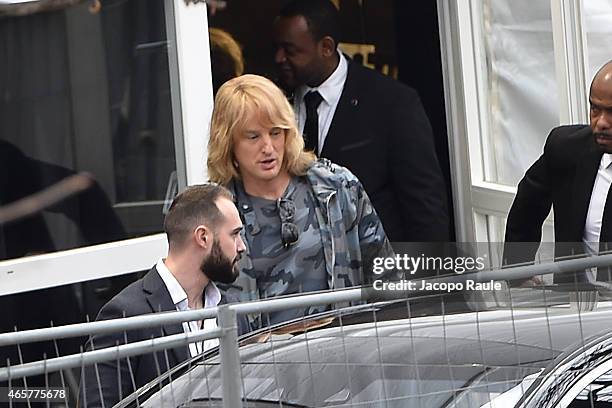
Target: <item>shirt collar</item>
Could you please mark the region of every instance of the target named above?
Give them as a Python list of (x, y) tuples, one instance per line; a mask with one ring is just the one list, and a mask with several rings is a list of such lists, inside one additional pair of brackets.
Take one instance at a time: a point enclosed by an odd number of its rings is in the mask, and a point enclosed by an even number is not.
[[(163, 259), (159, 259), (156, 265), (156, 268), (165, 285), (169, 292), (173, 302), (178, 310), (189, 310), (187, 295), (183, 288), (175, 277), (166, 266)], [(215, 307), (220, 303), (221, 297), (221, 293), (213, 281), (209, 281), (209, 284), (205, 287), (204, 308)]]
[(600, 164), (601, 168), (606, 169), (609, 167), (612, 162), (612, 154), (608, 153), (604, 153), (602, 156), (602, 158)]
[[(339, 99), (344, 84), (348, 74), (348, 64), (345, 56), (338, 50), (339, 58), (339, 64), (331, 75), (322, 83), (318, 87), (312, 88), (305, 85), (299, 88), (298, 95), (300, 102), (306, 93), (317, 90), (327, 104), (332, 105), (334, 101)], [(337, 92), (339, 88), (340, 92)]]

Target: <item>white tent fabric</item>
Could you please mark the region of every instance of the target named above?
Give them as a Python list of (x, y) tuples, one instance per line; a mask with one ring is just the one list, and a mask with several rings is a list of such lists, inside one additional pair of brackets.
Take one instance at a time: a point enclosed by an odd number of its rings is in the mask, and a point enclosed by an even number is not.
[[(550, 0), (517, 0), (509, 1), (483, 0), (483, 20), (488, 73), (488, 83), (489, 117), (484, 119), (489, 121), (492, 151), (485, 153), (485, 160), (492, 160), (492, 171), (486, 175), (487, 181), (509, 185), (516, 185), (526, 170), (541, 154), (543, 145), (550, 130), (559, 124), (558, 90), (555, 75)], [(583, 4), (590, 72), (589, 82), (599, 66), (612, 58), (609, 41), (612, 30), (612, 0), (585, 0)], [(588, 118), (584, 118), (584, 123), (588, 123)]]

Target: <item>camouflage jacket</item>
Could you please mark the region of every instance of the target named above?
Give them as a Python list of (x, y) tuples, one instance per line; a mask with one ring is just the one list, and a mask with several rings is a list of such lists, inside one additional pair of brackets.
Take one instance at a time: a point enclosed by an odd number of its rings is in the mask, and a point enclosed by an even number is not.
[[(367, 275), (371, 274), (373, 259), (377, 257), (387, 257), (394, 256), (393, 251), (384, 231), (382, 224), (359, 180), (347, 169), (332, 163), (326, 159), (320, 159), (314, 163), (305, 176), (312, 188), (318, 205), (315, 210), (321, 234), (325, 258), (329, 288), (336, 289), (357, 286), (371, 280)], [(241, 301), (258, 300), (259, 296), (256, 279), (247, 272), (253, 270), (251, 253), (248, 246), (239, 263), (240, 275), (230, 290), (239, 290)], [(237, 203), (245, 228), (243, 233), (248, 234), (259, 229), (254, 211), (247, 206)], [(234, 182), (227, 187), (236, 195)]]

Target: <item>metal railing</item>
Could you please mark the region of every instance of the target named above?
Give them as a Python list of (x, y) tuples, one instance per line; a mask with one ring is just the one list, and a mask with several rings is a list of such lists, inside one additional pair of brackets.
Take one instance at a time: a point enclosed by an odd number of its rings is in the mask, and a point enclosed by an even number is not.
[[(382, 293), (369, 287), (313, 293), (281, 298), (233, 304), (191, 311), (157, 313), (117, 319), (30, 330), (0, 334), (0, 347), (51, 340), (132, 330), (145, 327), (161, 326), (166, 324), (208, 319), (216, 317), (218, 321), (217, 329), (183, 333), (147, 340), (38, 361), (0, 368), (0, 382), (74, 368), (106, 361), (159, 351), (209, 339), (219, 338), (220, 364), (223, 394), (223, 407), (242, 407), (242, 397), (238, 391), (242, 388), (240, 373), (240, 358), (237, 331), (237, 315), (272, 312), (301, 307), (365, 301), (372, 299), (408, 299), (422, 295), (418, 290), (395, 291)], [(427, 282), (458, 282), (470, 279), (479, 282), (525, 279), (540, 275), (570, 272), (588, 268), (612, 265), (612, 254), (565, 260), (553, 263), (529, 265), (465, 274), (423, 279)]]

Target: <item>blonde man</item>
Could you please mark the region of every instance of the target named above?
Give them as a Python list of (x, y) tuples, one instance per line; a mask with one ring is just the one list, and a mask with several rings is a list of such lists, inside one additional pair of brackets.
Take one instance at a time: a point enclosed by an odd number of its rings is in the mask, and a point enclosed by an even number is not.
[[(380, 221), (358, 179), (349, 171), (326, 160), (317, 160), (313, 153), (304, 151), (304, 142), (298, 131), (293, 111), (281, 90), (268, 79), (255, 75), (244, 75), (226, 82), (216, 94), (209, 145), (208, 169), (211, 180), (226, 186), (233, 192), (245, 226), (246, 252), (240, 263), (241, 277), (237, 283), (242, 289), (242, 300), (273, 297), (304, 292), (355, 286), (366, 282), (374, 258), (380, 256), (392, 256), (393, 253)], [(267, 325), (321, 311), (321, 307), (272, 313), (254, 324)]]

